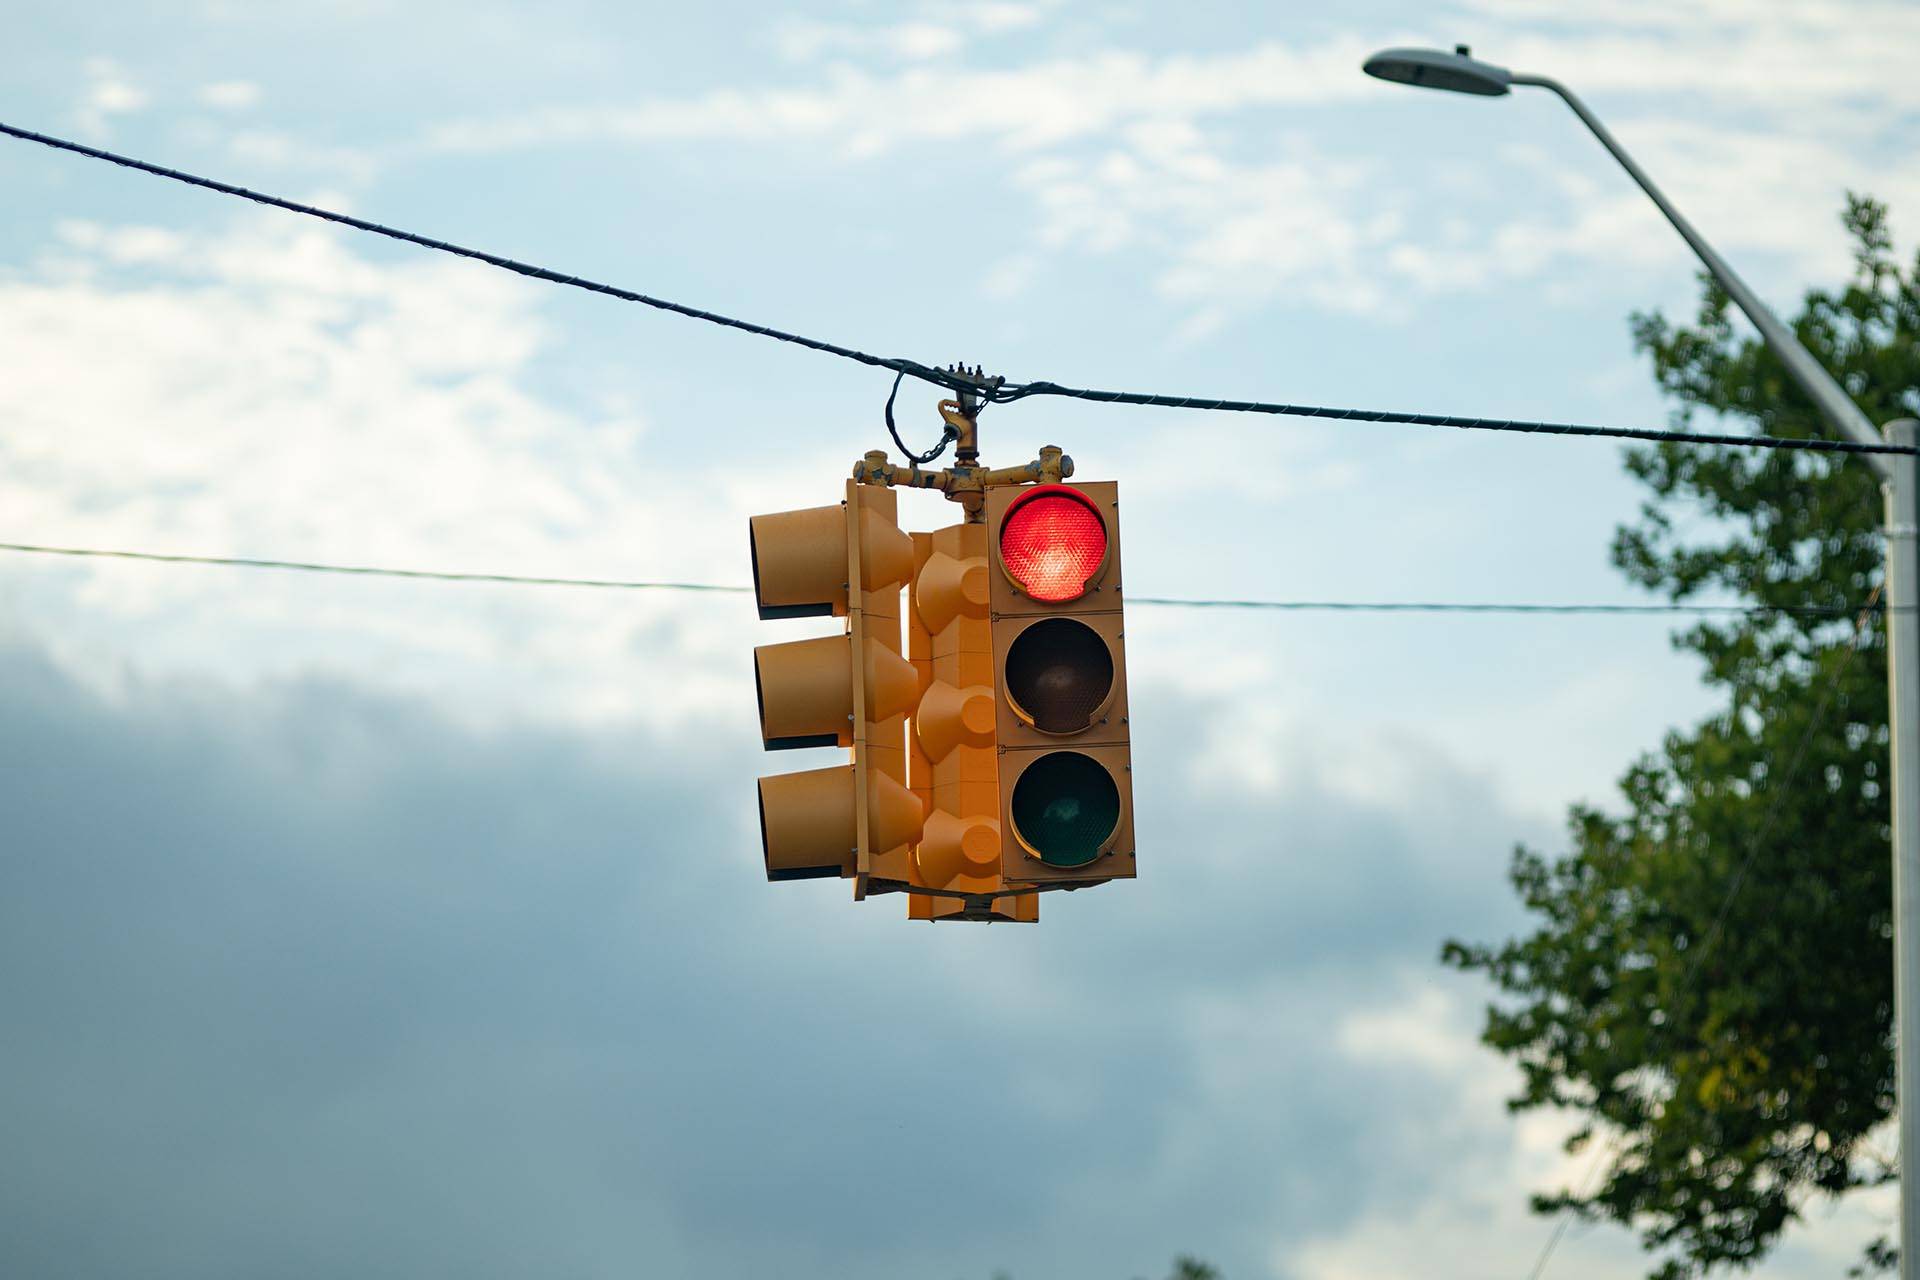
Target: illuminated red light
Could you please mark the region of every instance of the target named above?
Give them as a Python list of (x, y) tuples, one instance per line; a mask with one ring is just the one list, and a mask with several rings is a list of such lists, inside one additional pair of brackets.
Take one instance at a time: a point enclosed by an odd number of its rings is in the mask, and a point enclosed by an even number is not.
[(1000, 535), (1001, 560), (1007, 572), (1033, 600), (1054, 603), (1073, 600), (1084, 594), (1089, 580), (1099, 571), (1107, 552), (1107, 535), (1103, 519), (1081, 494), (1065, 486), (1049, 485), (1030, 490), (1009, 508), (1003, 520)]

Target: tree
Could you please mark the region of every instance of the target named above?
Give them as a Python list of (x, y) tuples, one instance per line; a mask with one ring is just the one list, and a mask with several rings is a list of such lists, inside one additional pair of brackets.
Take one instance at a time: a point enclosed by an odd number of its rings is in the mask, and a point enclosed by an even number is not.
[[(1766, 612), (1704, 622), (1674, 639), (1703, 662), (1705, 683), (1726, 695), (1723, 710), (1634, 762), (1620, 782), (1624, 813), (1575, 807), (1564, 854), (1516, 849), (1508, 876), (1534, 920), (1532, 933), (1493, 946), (1448, 942), (1443, 961), (1488, 976), (1504, 999), (1490, 1007), (1482, 1038), (1523, 1071), (1511, 1108), (1567, 1107), (1583, 1117), (1569, 1150), (1596, 1149), (1597, 1175), (1571, 1192), (1534, 1197), (1535, 1211), (1631, 1224), (1662, 1259), (1653, 1276), (1673, 1280), (1760, 1259), (1810, 1199), (1889, 1180), (1895, 1171), (1870, 1136), (1894, 1104), (1887, 702), (1883, 635), (1877, 615), (1850, 619), (1881, 581), (1881, 497), (1871, 468), (1846, 455), (1664, 444), (1628, 451), (1627, 470), (1649, 489), (1637, 522), (1617, 531), (1611, 557), (1632, 581), (1676, 601), (1727, 594)], [(1904, 274), (1894, 259), (1884, 205), (1851, 195), (1843, 218), (1854, 245), (1854, 272), (1841, 290), (1809, 293), (1793, 329), (1875, 422), (1920, 414), (1920, 259)], [(1735, 333), (1725, 295), (1708, 280), (1692, 326), (1674, 326), (1658, 313), (1635, 315), (1632, 332), (1683, 427), (1705, 413), (1744, 422), (1766, 435), (1826, 435), (1820, 417), (1762, 343)]]
[(1221, 1274), (1217, 1268), (1190, 1255), (1181, 1254), (1175, 1258), (1172, 1269), (1168, 1275), (1167, 1280), (1221, 1280)]

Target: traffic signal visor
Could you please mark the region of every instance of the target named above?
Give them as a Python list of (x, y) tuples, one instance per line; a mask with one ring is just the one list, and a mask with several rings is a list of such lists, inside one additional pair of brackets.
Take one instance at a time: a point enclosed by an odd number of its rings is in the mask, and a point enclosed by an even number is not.
[(849, 483), (844, 504), (754, 517), (750, 528), (756, 600), (762, 619), (844, 615), (848, 622), (843, 633), (756, 647), (756, 690), (763, 743), (768, 750), (838, 746), (852, 749), (852, 763), (760, 779), (759, 809), (768, 879), (854, 876), (858, 897), (876, 859), (897, 851), (898, 860), (921, 835), (925, 806), (907, 786), (905, 724), (921, 693), (920, 675), (901, 652), (900, 595), (914, 568), (912, 539), (897, 527), (892, 491)]

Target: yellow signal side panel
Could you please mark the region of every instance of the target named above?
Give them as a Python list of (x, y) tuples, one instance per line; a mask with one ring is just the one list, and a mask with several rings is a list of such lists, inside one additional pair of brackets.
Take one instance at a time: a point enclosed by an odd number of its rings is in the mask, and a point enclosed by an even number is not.
[(901, 878), (909, 863), (911, 845), (919, 838), (925, 810), (907, 788), (906, 725), (915, 689), (888, 694), (898, 684), (884, 674), (902, 661), (901, 590), (912, 574), (911, 542), (897, 524), (897, 496), (891, 489), (848, 481), (846, 496), (848, 620), (854, 669), (852, 715), (856, 826), (854, 898), (864, 899), (870, 877)]
[[(912, 739), (913, 788), (928, 798), (928, 820), (914, 855), (915, 884), (974, 894), (1002, 890), (998, 749), (995, 726), (992, 630), (988, 615), (986, 533), (983, 525), (961, 524), (915, 536), (915, 592), (908, 622), (909, 658), (925, 675)], [(959, 916), (967, 910), (964, 900), (910, 893), (909, 919), (934, 920)], [(1037, 896), (1029, 894), (993, 899), (991, 917), (1032, 923), (1038, 919)]]
[[(910, 598), (905, 621), (906, 655), (915, 671), (923, 697), (932, 684), (933, 674), (932, 637), (922, 622)], [(934, 801), (932, 765), (920, 743), (918, 733), (908, 733), (909, 788), (922, 800), (924, 809), (931, 814)], [(932, 534), (914, 531), (911, 535), (914, 546), (914, 583), (918, 584), (932, 552)]]

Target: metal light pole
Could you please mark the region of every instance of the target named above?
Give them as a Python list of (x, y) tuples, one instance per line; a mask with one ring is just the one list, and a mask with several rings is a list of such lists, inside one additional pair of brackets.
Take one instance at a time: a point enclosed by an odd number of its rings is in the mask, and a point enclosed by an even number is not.
[[(1885, 568), (1892, 751), (1892, 841), (1895, 938), (1895, 1021), (1900, 1193), (1900, 1280), (1920, 1280), (1920, 1076), (1920, 1024), (1920, 858), (1920, 691), (1920, 546), (1920, 484), (1913, 455), (1862, 454), (1879, 472), (1885, 497), (1886, 564)], [(1405, 47), (1381, 51), (1363, 64), (1367, 74), (1393, 82), (1484, 96), (1503, 96), (1515, 85), (1540, 87), (1558, 94), (1633, 178), (1695, 252), (1831, 427), (1855, 443), (1913, 445), (1920, 441), (1920, 421), (1905, 419), (1887, 423), (1884, 438), (1830, 375), (1688, 222), (1583, 103), (1567, 88), (1548, 77), (1516, 73), (1472, 58), (1464, 44), (1453, 52)]]

